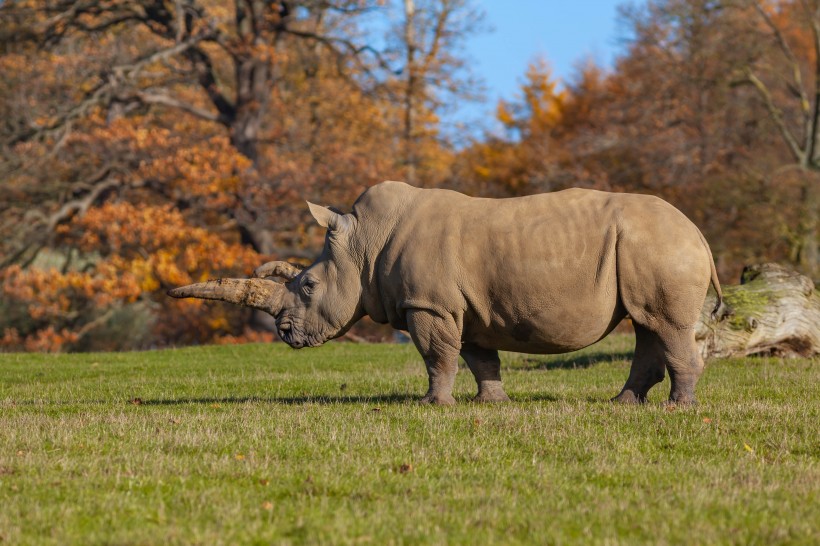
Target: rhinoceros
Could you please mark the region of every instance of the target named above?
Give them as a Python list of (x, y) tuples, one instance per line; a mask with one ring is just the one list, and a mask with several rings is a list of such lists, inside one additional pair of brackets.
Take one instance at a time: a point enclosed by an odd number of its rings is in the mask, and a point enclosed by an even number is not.
[(399, 182), (383, 182), (364, 191), (348, 213), (308, 203), (311, 214), (327, 232), (322, 254), (306, 269), (284, 262), (270, 262), (258, 268), (251, 279), (219, 279), (173, 289), (168, 295), (219, 300), (259, 309), (274, 315), (279, 336), (293, 348), (315, 347), (342, 335), (363, 316), (408, 332), (426, 365), (430, 385), (421, 402), (447, 405), (456, 403), (452, 393), (460, 354), (479, 385), (476, 401), (509, 401), (501, 383), (499, 350), (538, 354), (566, 353), (593, 344), (610, 333), (628, 314), (636, 331), (636, 348), (627, 381), (613, 402), (644, 403), (651, 387), (662, 381), (668, 369), (671, 381), (670, 402), (691, 403), (704, 366), (693, 333), (711, 281), (717, 293), (717, 313), (723, 297), (709, 246), (698, 228), (672, 205), (654, 196), (577, 189), (506, 199), (475, 198), (444, 189), (421, 189)]

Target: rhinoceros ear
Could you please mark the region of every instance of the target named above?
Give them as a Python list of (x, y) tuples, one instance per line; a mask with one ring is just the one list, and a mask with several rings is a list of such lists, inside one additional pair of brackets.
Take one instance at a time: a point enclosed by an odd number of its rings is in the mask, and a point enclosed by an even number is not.
[(307, 203), (312, 215), (320, 225), (332, 231), (337, 230), (344, 230), (348, 228), (350, 224), (350, 218), (346, 215), (334, 211), (329, 208), (314, 204), (308, 201)]

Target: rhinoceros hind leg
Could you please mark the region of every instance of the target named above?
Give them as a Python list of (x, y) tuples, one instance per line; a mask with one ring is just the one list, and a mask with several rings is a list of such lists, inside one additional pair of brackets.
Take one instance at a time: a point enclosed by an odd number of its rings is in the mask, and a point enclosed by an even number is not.
[(669, 401), (678, 404), (696, 404), (695, 387), (704, 369), (704, 363), (697, 346), (693, 328), (681, 330), (673, 330), (663, 336), (665, 352), (666, 367), (670, 375), (671, 387)]
[(463, 345), (461, 354), (474, 376), (478, 386), (478, 392), (473, 400), (477, 402), (502, 402), (510, 400), (503, 388), (500, 375), (500, 362), (498, 351), (485, 349), (470, 345)]
[(452, 393), (456, 374), (458, 370), (458, 358), (460, 342), (460, 333), (452, 317), (441, 317), (425, 310), (413, 309), (407, 312), (407, 321), (409, 332), (413, 341), (423, 358), (428, 372), (429, 387), (427, 392), (420, 402), (442, 405), (452, 405), (456, 403)]
[(629, 376), (622, 390), (612, 401), (630, 404), (638, 404), (646, 402), (648, 392), (653, 386), (662, 381), (665, 375), (664, 370), (665, 366), (664, 345), (659, 336), (639, 324), (634, 324), (636, 335), (636, 348)]

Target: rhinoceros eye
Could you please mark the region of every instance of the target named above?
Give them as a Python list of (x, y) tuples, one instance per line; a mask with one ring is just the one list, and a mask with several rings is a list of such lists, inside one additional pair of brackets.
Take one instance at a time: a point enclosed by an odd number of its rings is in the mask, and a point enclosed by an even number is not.
[(305, 277), (302, 283), (302, 290), (307, 296), (313, 293), (315, 289), (319, 282), (310, 277)]

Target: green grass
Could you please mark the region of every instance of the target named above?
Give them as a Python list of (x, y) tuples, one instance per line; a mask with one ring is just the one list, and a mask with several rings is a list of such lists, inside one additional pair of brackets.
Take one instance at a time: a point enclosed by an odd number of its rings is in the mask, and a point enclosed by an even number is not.
[(651, 391), (651, 403), (639, 408), (608, 404), (627, 376), (632, 339), (619, 335), (580, 353), (550, 357), (505, 354), (503, 371), (510, 405), (478, 405), (469, 402), (475, 386), (466, 368), (459, 373), (456, 408), (415, 405), (427, 385), (423, 364), (412, 346), (331, 344), (319, 349), (293, 351), (280, 344), (194, 348), (144, 353), (67, 355), (0, 355), (0, 544), (415, 544), (820, 544), (820, 362), (802, 359), (724, 360), (710, 363), (697, 391), (702, 404), (691, 409), (664, 406), (668, 380)]

